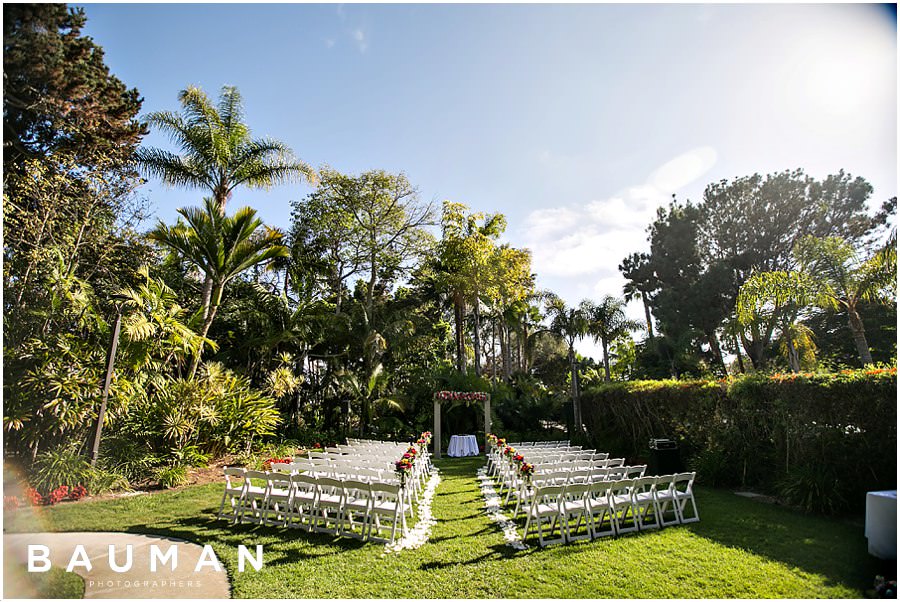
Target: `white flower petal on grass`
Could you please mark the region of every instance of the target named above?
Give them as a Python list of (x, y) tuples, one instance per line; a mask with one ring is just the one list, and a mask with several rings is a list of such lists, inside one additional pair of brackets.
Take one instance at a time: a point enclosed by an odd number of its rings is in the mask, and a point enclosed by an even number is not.
[(502, 531), (506, 540), (507, 545), (518, 550), (525, 550), (529, 547), (522, 540), (518, 532), (517, 525), (503, 514), (500, 510), (500, 498), (497, 494), (492, 482), (487, 475), (487, 468), (484, 467), (478, 470), (477, 475), (480, 482), (480, 487), (485, 503), (485, 507), (488, 515), (491, 520), (498, 524)]
[(419, 518), (415, 526), (396, 542), (385, 544), (385, 553), (397, 552), (406, 549), (415, 549), (420, 547), (428, 541), (432, 527), (437, 523), (432, 513), (432, 503), (436, 488), (441, 483), (438, 469), (433, 469), (433, 472), (424, 490), (422, 500), (418, 508)]

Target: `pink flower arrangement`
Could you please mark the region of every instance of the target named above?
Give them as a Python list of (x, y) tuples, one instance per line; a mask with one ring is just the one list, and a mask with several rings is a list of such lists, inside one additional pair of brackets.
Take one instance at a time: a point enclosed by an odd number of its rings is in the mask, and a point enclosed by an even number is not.
[(488, 400), (488, 394), (483, 392), (466, 392), (444, 391), (435, 392), (435, 398), (441, 400), (483, 401)]
[(534, 465), (526, 462), (523, 462), (520, 467), (520, 472), (526, 477), (531, 477), (534, 473), (535, 468)]

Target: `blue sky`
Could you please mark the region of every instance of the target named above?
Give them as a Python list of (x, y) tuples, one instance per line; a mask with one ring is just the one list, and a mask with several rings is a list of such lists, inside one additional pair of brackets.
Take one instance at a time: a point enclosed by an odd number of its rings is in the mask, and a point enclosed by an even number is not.
[[(313, 166), (329, 165), (347, 173), (376, 168), (405, 172), (426, 200), (463, 202), (476, 210), (505, 212), (509, 221), (506, 241), (532, 249), (539, 286), (555, 290), (569, 302), (620, 292), (623, 281), (615, 268), (626, 254), (646, 249), (645, 230), (657, 208), (672, 196), (698, 201), (706, 184), (720, 179), (800, 167), (818, 178), (843, 168), (874, 185), (873, 206), (897, 194), (897, 66), (895, 10), (873, 5), (254, 5), (217, 4), (183, 5), (87, 4), (87, 32), (104, 48), (111, 71), (144, 96), (144, 111), (178, 109), (177, 92), (189, 84), (199, 85), (214, 97), (224, 83), (240, 87), (253, 135), (277, 137)], [(299, 185), (235, 193), (231, 207), (252, 204), (269, 224), (288, 226), (291, 201), (311, 191)], [(173, 221), (176, 207), (199, 204), (201, 192), (168, 189), (153, 181), (144, 189), (160, 219)], [(166, 139), (151, 134), (145, 144), (168, 147)]]

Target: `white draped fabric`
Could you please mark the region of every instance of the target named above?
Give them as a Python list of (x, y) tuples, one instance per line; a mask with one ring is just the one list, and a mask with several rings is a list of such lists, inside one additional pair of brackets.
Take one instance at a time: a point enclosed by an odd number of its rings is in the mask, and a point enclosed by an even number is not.
[(448, 456), (452, 457), (475, 456), (479, 455), (479, 450), (476, 436), (472, 435), (452, 435), (448, 447)]
[(896, 559), (897, 541), (896, 513), (897, 509), (897, 490), (868, 492), (866, 499), (865, 535), (868, 540), (868, 550), (870, 554), (883, 559)]

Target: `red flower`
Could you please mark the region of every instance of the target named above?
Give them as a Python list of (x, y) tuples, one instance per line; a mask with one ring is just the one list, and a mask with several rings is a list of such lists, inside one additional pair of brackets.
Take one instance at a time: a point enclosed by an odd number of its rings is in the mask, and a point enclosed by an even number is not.
[(77, 500), (87, 495), (87, 490), (84, 486), (80, 484), (72, 488), (72, 489), (69, 493), (69, 498), (73, 500)]
[(27, 498), (31, 505), (35, 506), (43, 504), (44, 500), (42, 495), (33, 487), (26, 488), (25, 494), (26, 500)]

